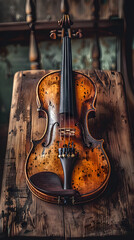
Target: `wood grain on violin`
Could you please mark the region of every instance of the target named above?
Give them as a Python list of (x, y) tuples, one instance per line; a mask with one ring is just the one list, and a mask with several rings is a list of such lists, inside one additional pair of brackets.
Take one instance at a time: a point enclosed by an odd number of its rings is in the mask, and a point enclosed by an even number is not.
[[(39, 82), (37, 88), (37, 96), (38, 108), (46, 111), (45, 113), (47, 121), (46, 131), (40, 140), (33, 143), (33, 146), (29, 155), (26, 168), (27, 178), (28, 183), (32, 191), (39, 197), (47, 201), (59, 203), (58, 202), (55, 196), (51, 197), (45, 194), (41, 191), (33, 186), (29, 180), (30, 177), (40, 172), (52, 172), (58, 175), (62, 181), (62, 185), (64, 185), (64, 175), (61, 162), (58, 156), (59, 155), (58, 151), (59, 147), (62, 143), (67, 146), (73, 142), (75, 146), (75, 152), (79, 155), (75, 160), (74, 167), (72, 171), (72, 178), (70, 172), (69, 176), (71, 184), (70, 188), (77, 190), (80, 194), (75, 200), (75, 203), (86, 201), (94, 197), (98, 193), (105, 188), (110, 174), (110, 164), (102, 146), (103, 140), (95, 140), (88, 132), (88, 122), (87, 124), (88, 115), (92, 111), (94, 111), (94, 103), (96, 96), (96, 89), (94, 84), (90, 78), (83, 74), (75, 71), (73, 75), (73, 80), (75, 83), (76, 107), (77, 117), (74, 116), (67, 121), (68, 118), (64, 119), (60, 124), (60, 116), (58, 115), (60, 102), (60, 71), (56, 71), (43, 77)], [(53, 185), (53, 191), (56, 191), (56, 189)], [(67, 134), (63, 134), (65, 130)], [(62, 128), (63, 133), (60, 132)], [(68, 165), (70, 160), (68, 159)]]

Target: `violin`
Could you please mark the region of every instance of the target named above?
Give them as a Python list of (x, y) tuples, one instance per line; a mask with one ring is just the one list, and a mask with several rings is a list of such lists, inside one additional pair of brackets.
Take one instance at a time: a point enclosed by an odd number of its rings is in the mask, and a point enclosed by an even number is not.
[(88, 124), (88, 120), (90, 113), (96, 111), (94, 104), (96, 99), (97, 92), (95, 84), (89, 76), (77, 71), (72, 71), (71, 35), (70, 18), (68, 14), (65, 14), (60, 22), (62, 26), (62, 62), (61, 71), (54, 71), (44, 76), (39, 80), (36, 91), (38, 110), (43, 112), (46, 119), (46, 127), (43, 135), (38, 141), (33, 141), (31, 149), (26, 160), (26, 165), (25, 170), (27, 183), (29, 188), (34, 195), (43, 200), (51, 203), (62, 204), (77, 204), (86, 202), (95, 198), (103, 192), (107, 186), (110, 175), (111, 169), (109, 160), (103, 147), (103, 139), (97, 140), (92, 137), (89, 131)]

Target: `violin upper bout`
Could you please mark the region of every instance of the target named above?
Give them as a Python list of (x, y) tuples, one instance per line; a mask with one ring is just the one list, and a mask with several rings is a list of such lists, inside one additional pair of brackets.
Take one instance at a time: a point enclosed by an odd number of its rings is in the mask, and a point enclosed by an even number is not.
[(95, 85), (92, 80), (88, 76), (78, 72), (78, 73), (76, 72), (74, 76), (75, 80), (75, 86), (76, 104), (78, 116), (80, 118), (84, 116), (82, 115), (86, 115), (86, 114), (89, 110), (94, 109), (94, 104), (96, 97), (96, 89)]
[(48, 114), (50, 115), (52, 114), (56, 116), (57, 115), (59, 110), (60, 96), (60, 71), (56, 71), (51, 73), (50, 73), (46, 75), (42, 78), (40, 80), (37, 86), (36, 91), (36, 97), (37, 105), (39, 110), (44, 111)]

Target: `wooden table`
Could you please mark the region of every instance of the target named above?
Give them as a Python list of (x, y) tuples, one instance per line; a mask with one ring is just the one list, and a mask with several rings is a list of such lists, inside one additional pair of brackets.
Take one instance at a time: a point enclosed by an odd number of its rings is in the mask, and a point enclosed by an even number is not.
[(30, 139), (39, 139), (43, 134), (45, 123), (44, 119), (38, 117), (36, 102), (36, 96), (35, 91), (37, 83), (42, 76), (49, 72), (42, 70), (29, 71), (19, 72), (15, 74), (14, 81), (9, 128), (7, 148), (5, 162), (1, 198), (0, 227), (3, 236), (11, 236), (26, 237), (33, 236), (44, 237), (52, 239), (62, 239), (73, 238), (78, 239), (95, 237), (95, 239), (103, 239), (100, 237), (111, 239), (129, 239), (128, 237), (133, 235), (134, 223), (134, 159), (133, 148), (131, 142), (131, 133), (129, 125), (127, 111), (123, 80), (120, 73), (108, 71), (86, 71), (96, 84), (97, 88), (96, 115), (94, 119), (89, 120), (89, 126), (92, 136), (98, 139), (103, 138), (105, 150), (110, 160), (112, 170), (110, 180), (107, 188), (103, 195), (91, 202), (82, 205), (74, 206), (62, 206), (46, 203), (33, 196), (27, 187), (24, 172), (25, 159), (30, 149)]

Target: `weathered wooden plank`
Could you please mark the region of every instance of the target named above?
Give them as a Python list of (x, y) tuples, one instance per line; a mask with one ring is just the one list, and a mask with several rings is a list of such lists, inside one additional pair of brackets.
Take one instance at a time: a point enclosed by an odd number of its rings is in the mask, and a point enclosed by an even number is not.
[(128, 120), (123, 81), (120, 73), (108, 71), (86, 71), (96, 84), (97, 88), (96, 117), (89, 120), (89, 128), (92, 136), (98, 139), (104, 138), (104, 146), (111, 163), (112, 171), (110, 181), (106, 191), (97, 199), (89, 203), (77, 206), (59, 206), (46, 203), (34, 197), (28, 189), (26, 185), (24, 170), (25, 160), (30, 148), (30, 139), (38, 139), (42, 136), (46, 121), (42, 118), (38, 118), (35, 89), (38, 81), (47, 71), (29, 71), (19, 72), (15, 74), (11, 109), (9, 131), (3, 181), (3, 186), (1, 198), (1, 220), (0, 227), (2, 231), (10, 236), (35, 236), (73, 238), (78, 238), (95, 236), (114, 236), (118, 235), (122, 237), (133, 232), (134, 224), (134, 214), (133, 210), (134, 198), (134, 172), (133, 149), (131, 143), (131, 134)]

